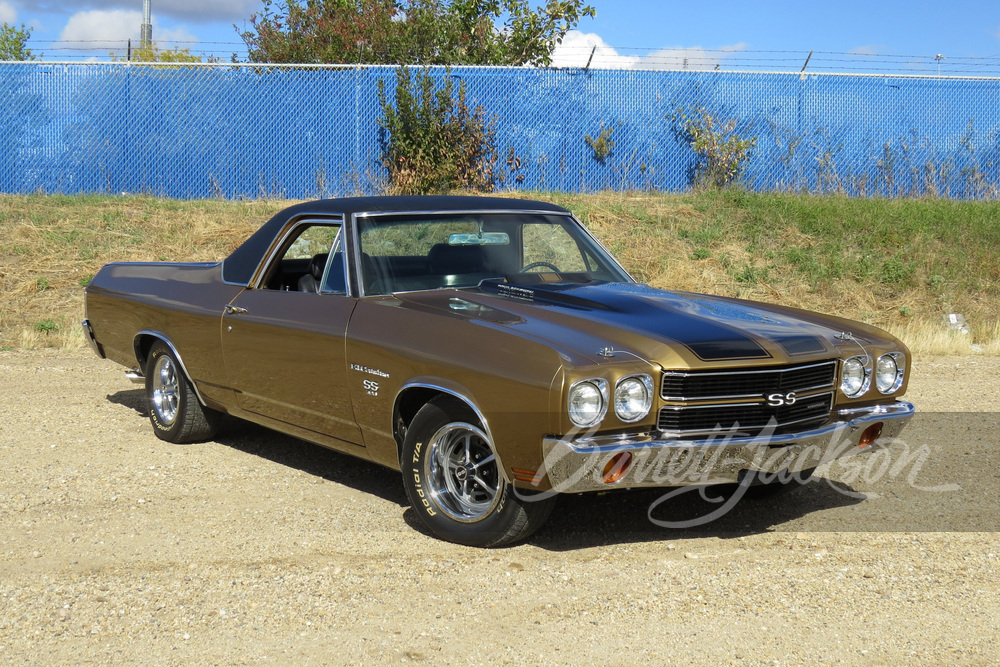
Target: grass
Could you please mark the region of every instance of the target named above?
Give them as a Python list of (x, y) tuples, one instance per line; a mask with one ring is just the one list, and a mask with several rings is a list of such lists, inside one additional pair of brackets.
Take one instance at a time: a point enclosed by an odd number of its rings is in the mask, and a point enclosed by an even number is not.
[[(1000, 353), (1000, 320), (996, 307), (1000, 293), (1000, 202), (960, 202), (948, 200), (896, 200), (753, 193), (729, 191), (672, 195), (637, 193), (558, 194), (537, 192), (530, 195), (571, 208), (638, 279), (658, 287), (743, 297), (832, 313), (878, 325), (902, 337), (914, 350), (926, 353)], [(79, 347), (84, 344), (78, 325), (83, 316), (82, 289), (104, 263), (111, 261), (211, 261), (222, 258), (287, 202), (268, 200), (243, 202), (166, 200), (147, 197), (0, 195), (0, 285), (6, 298), (0, 303), (0, 348)], [(948, 313), (963, 313), (972, 325), (971, 335), (949, 330), (943, 322)]]

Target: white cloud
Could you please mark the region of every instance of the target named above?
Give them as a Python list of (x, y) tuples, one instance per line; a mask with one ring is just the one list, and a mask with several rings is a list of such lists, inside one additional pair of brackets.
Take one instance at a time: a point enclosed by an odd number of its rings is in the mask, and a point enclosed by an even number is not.
[(711, 70), (719, 68), (729, 55), (745, 50), (747, 46), (744, 42), (730, 46), (726, 46), (711, 50), (700, 47), (662, 49), (641, 57), (635, 69), (704, 70)]
[(552, 54), (552, 67), (585, 67), (589, 60), (591, 68), (604, 69), (628, 69), (634, 66), (638, 59), (621, 55), (613, 48), (606, 44), (602, 38), (596, 33), (585, 33), (575, 30), (571, 30), (566, 33), (561, 43), (557, 45)]
[(60, 35), (61, 41), (80, 42), (80, 48), (88, 48), (110, 50), (123, 48), (126, 41), (131, 38), (134, 42), (139, 39), (142, 20), (142, 13), (138, 11), (114, 10), (94, 10), (75, 14), (71, 17)]
[(183, 26), (172, 29), (159, 28), (154, 17), (152, 33), (153, 41), (159, 48), (172, 48), (175, 43), (181, 48), (190, 48), (192, 45), (186, 42), (197, 42), (200, 40), (185, 29)]
[[(233, 22), (249, 18), (252, 13), (259, 11), (262, 6), (260, 0), (152, 0), (152, 10), (154, 15), (161, 15), (198, 22), (222, 20)], [(37, 0), (34, 4), (34, 10), (45, 13), (58, 13), (75, 11), (89, 13), (93, 11), (101, 11), (109, 13), (117, 11), (134, 11), (142, 7), (141, 0)]]
[(708, 70), (714, 69), (723, 63), (728, 55), (742, 51), (748, 47), (745, 43), (708, 50), (701, 47), (677, 48), (666, 48), (635, 56), (622, 55), (615, 49), (607, 44), (598, 34), (581, 32), (573, 30), (568, 32), (562, 41), (553, 52), (552, 63), (554, 67), (585, 67), (589, 59), (591, 68), (601, 69)]
[(6, 2), (0, 2), (0, 23), (14, 24), (17, 18), (17, 12), (13, 6)]
[[(95, 10), (76, 14), (72, 17), (63, 30), (59, 39), (78, 43), (67, 46), (107, 51), (120, 51), (125, 48), (127, 40), (131, 39), (134, 47), (139, 42), (142, 13), (138, 11), (115, 10), (109, 11)], [(152, 35), (154, 44), (161, 48), (171, 48), (175, 45), (181, 48), (192, 48), (187, 42), (198, 42), (198, 38), (193, 35), (183, 26), (159, 29), (154, 15)]]
[(852, 55), (867, 56), (875, 56), (885, 51), (885, 48), (874, 44), (870, 44), (868, 45), (856, 47), (847, 52)]

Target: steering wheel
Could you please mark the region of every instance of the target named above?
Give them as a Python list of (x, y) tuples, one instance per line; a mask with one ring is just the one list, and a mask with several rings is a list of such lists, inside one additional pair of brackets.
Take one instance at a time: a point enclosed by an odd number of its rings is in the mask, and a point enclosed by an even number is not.
[(525, 266), (521, 269), (520, 273), (525, 273), (535, 268), (544, 267), (551, 269), (554, 272), (559, 273), (560, 269), (553, 264), (548, 262), (542, 261), (537, 261)]

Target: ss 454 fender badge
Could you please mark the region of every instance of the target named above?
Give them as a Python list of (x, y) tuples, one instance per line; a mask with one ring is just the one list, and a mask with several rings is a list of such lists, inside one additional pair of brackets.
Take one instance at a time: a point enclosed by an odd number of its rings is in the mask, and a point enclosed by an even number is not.
[[(350, 366), (351, 370), (356, 371), (383, 378), (388, 378), (391, 376), (387, 372), (359, 364), (351, 363)], [(363, 379), (363, 386), (365, 393), (370, 396), (377, 397), (380, 387), (379, 382), (371, 379)]]

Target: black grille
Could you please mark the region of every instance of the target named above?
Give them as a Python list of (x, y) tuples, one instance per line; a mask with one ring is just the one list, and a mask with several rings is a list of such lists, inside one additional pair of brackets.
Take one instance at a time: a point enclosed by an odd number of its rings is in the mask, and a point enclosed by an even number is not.
[(777, 434), (824, 423), (829, 417), (832, 405), (832, 392), (820, 395), (801, 399), (794, 404), (777, 407), (770, 406), (765, 403), (750, 405), (696, 407), (664, 407), (659, 413), (658, 426), (660, 430), (674, 433), (720, 431), (736, 431), (756, 436), (774, 420), (775, 427), (773, 433)]
[(666, 400), (699, 400), (724, 397), (768, 395), (774, 393), (785, 393), (833, 386), (837, 362), (832, 360), (826, 362), (773, 369), (749, 371), (745, 370), (700, 372), (694, 371), (684, 373), (664, 372), (660, 394)]
[[(756, 435), (773, 424), (775, 435), (822, 424), (828, 420), (832, 407), (837, 361), (832, 361), (762, 370), (742, 370), (674, 373), (664, 372), (661, 388), (662, 398), (676, 404), (663, 407), (659, 413), (658, 426), (660, 430), (684, 436), (717, 431)], [(713, 404), (711, 400), (726, 401)]]

